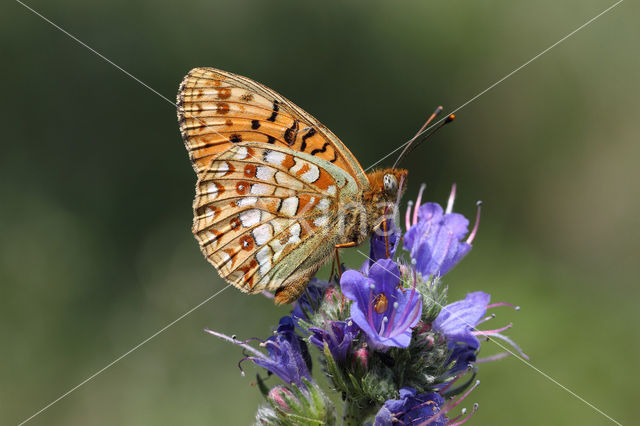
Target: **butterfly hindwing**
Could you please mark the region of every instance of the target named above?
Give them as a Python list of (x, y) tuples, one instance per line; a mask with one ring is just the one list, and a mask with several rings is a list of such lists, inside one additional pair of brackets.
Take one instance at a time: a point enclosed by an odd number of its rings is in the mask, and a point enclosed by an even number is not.
[(226, 280), (245, 292), (254, 293), (264, 290), (278, 290), (314, 273), (331, 252), (337, 235), (327, 225), (338, 222), (339, 208), (346, 198), (352, 197), (358, 190), (355, 180), (341, 168), (308, 154), (297, 152), (289, 148), (273, 145), (240, 142), (232, 145), (212, 160), (208, 168), (200, 173), (194, 203), (194, 221), (193, 230), (204, 254)]

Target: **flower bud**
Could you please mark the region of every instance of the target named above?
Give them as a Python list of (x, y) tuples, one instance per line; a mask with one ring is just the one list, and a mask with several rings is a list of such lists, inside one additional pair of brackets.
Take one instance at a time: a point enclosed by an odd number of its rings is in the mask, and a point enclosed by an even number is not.
[(324, 300), (329, 303), (334, 302), (334, 300), (339, 298), (339, 296), (338, 292), (335, 287), (336, 286), (330, 285), (326, 290), (324, 294)]
[(369, 352), (367, 348), (365, 347), (361, 347), (354, 352), (354, 359), (355, 363), (359, 365), (365, 370), (367, 369), (368, 365)]
[(291, 408), (287, 402), (287, 399), (295, 399), (295, 396), (286, 388), (282, 386), (276, 386), (269, 391), (268, 398), (274, 405), (276, 407), (284, 412), (290, 412)]

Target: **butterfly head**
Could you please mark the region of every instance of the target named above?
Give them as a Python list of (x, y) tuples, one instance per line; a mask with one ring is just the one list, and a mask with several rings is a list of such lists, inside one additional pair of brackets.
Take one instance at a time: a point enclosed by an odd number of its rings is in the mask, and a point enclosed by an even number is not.
[(370, 186), (368, 193), (365, 193), (365, 198), (369, 198), (372, 202), (381, 202), (396, 203), (406, 188), (407, 170), (403, 169), (389, 168), (388, 169), (376, 170), (367, 175)]

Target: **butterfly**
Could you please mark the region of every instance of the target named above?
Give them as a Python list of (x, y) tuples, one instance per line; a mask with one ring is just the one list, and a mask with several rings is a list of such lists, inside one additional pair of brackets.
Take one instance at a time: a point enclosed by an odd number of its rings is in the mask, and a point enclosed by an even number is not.
[(181, 83), (177, 97), (178, 120), (182, 137), (197, 176), (196, 193), (193, 205), (194, 220), (192, 230), (204, 255), (225, 280), (246, 293), (274, 292), (275, 303), (292, 303), (303, 293), (310, 279), (331, 256), (335, 248), (359, 245), (384, 222), (390, 206), (398, 200), (407, 170), (391, 168), (366, 173), (352, 153), (331, 131), (312, 116), (276, 92), (246, 77), (212, 68), (195, 68), (188, 73)]

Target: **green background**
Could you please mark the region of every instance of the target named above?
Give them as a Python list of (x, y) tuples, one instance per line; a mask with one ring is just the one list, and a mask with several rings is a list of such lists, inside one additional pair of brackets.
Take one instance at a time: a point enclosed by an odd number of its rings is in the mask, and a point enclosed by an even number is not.
[[(223, 287), (223, 282), (202, 257), (190, 231), (195, 178), (179, 135), (174, 107), (14, 1), (1, 5), (2, 148), (0, 160), (0, 424), (19, 423)], [(426, 199), (444, 203), (452, 181), (458, 183), (457, 211), (473, 217), (477, 198), (486, 203), (480, 230), (471, 254), (445, 278), (453, 301), (476, 289), (491, 292), (494, 300), (522, 305), (522, 311), (498, 310), (493, 325), (516, 324), (508, 333), (531, 357), (532, 364), (623, 424), (637, 418), (638, 337), (639, 169), (638, 119), (640, 86), (638, 6), (627, 1), (458, 112), (458, 120), (410, 157), (410, 188), (405, 199), (414, 198), (420, 183), (427, 182)], [(28, 0), (28, 4), (173, 101), (182, 76), (194, 66), (213, 66), (254, 78), (288, 97), (332, 128), (366, 167), (411, 137), (437, 104), (453, 110), (600, 12), (614, 1), (359, 1), (355, 2), (257, 1), (60, 1)], [(256, 370), (247, 363), (247, 377), (242, 378), (236, 366), (241, 350), (203, 333), (204, 326), (241, 337), (266, 337), (286, 308), (275, 308), (269, 300), (228, 289), (32, 420), (32, 425), (191, 424), (248, 424), (262, 398), (252, 384)], [(518, 360), (510, 358), (480, 367), (481, 386), (462, 405), (481, 404), (473, 424), (610, 424), (607, 419)], [(354, 249), (344, 254), (347, 264), (357, 267), (364, 259)], [(500, 351), (493, 343), (486, 343), (482, 355)]]

